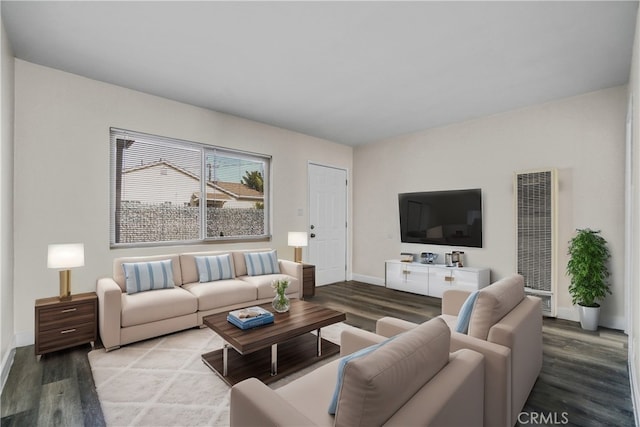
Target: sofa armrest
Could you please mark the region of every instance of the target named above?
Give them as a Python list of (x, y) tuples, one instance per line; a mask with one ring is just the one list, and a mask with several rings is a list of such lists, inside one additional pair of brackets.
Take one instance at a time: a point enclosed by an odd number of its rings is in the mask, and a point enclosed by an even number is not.
[(501, 345), (489, 342), (460, 333), (451, 332), (450, 352), (454, 352), (465, 348), (479, 352), (484, 356), (485, 366), (485, 393), (484, 426), (511, 426), (512, 388), (512, 371), (511, 350)]
[(314, 426), (313, 422), (306, 417), (280, 395), (260, 381), (255, 378), (250, 378), (232, 386), (230, 396), (230, 426), (258, 426), (262, 427), (275, 426)]
[(511, 348), (512, 394), (512, 424), (515, 424), (517, 415), (523, 407), (537, 379), (542, 367), (543, 357), (542, 320), (541, 299), (534, 296), (527, 296), (509, 313), (490, 328), (487, 341)]
[(442, 314), (457, 316), (462, 306), (468, 297), (471, 292), (462, 290), (453, 289), (449, 289), (443, 293), (442, 304)]
[(340, 356), (344, 356), (355, 352), (359, 350), (384, 341), (387, 337), (361, 329), (353, 328), (342, 331), (340, 342)]
[(403, 332), (410, 330), (418, 326), (418, 324), (400, 319), (391, 317), (383, 317), (376, 322), (376, 334), (386, 337), (391, 337)]
[(103, 278), (98, 280), (96, 287), (99, 309), (98, 308), (99, 328), (101, 339), (106, 351), (117, 349), (120, 345), (121, 313), (121, 303), (122, 291), (118, 284), (111, 278)]
[(289, 260), (279, 259), (279, 266), (281, 274), (286, 274), (293, 277), (297, 279), (299, 284), (299, 293), (298, 298), (302, 299), (303, 295), (303, 273), (302, 264), (294, 262)]

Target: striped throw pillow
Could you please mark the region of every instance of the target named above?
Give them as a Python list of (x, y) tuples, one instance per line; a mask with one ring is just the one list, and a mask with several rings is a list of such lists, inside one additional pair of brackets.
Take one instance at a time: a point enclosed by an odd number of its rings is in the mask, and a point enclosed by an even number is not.
[(200, 283), (204, 283), (218, 280), (233, 279), (234, 277), (234, 273), (231, 261), (231, 257), (228, 253), (223, 255), (213, 256), (196, 256), (195, 259)]
[(265, 252), (246, 253), (244, 254), (247, 270), (249, 276), (254, 276), (270, 274), (276, 274), (280, 273), (276, 250)]
[(169, 258), (168, 260), (148, 262), (130, 263), (123, 263), (122, 265), (126, 280), (126, 288), (127, 294), (132, 294), (140, 292), (158, 289), (174, 288), (172, 262)]

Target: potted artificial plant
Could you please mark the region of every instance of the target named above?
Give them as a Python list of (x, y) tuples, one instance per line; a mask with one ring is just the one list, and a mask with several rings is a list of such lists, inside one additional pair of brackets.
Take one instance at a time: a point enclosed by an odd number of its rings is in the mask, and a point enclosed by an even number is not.
[(598, 232), (587, 228), (585, 229), (578, 229), (576, 234), (569, 242), (568, 254), (570, 258), (567, 264), (567, 273), (570, 277), (571, 281), (569, 292), (572, 297), (572, 303), (578, 305), (582, 329), (593, 331), (597, 330), (600, 307), (598, 301), (604, 299), (607, 293), (611, 294), (608, 282), (609, 273), (608, 262), (610, 255), (606, 240)]

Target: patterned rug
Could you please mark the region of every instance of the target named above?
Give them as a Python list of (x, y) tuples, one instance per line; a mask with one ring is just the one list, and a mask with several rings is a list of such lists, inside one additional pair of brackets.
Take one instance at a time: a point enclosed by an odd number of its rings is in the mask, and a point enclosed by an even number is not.
[[(108, 353), (103, 349), (91, 351), (88, 356), (101, 406), (108, 426), (229, 426), (229, 387), (201, 361), (201, 354), (223, 347), (221, 338), (208, 328), (189, 330), (129, 345)], [(352, 327), (342, 322), (322, 329), (322, 337), (339, 345), (340, 331)], [(275, 389), (338, 357), (334, 356), (271, 384), (270, 387)]]

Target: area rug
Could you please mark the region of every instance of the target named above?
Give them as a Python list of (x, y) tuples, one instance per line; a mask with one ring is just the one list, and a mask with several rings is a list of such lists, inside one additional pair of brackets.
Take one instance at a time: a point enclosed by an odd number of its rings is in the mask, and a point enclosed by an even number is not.
[[(88, 355), (97, 391), (107, 426), (229, 426), (229, 387), (201, 361), (201, 354), (223, 347), (221, 338), (208, 328), (189, 330), (129, 345), (108, 353), (103, 349), (93, 350)], [(322, 337), (339, 345), (340, 331), (353, 327), (342, 322), (322, 329)], [(338, 357), (336, 355), (273, 383), (269, 386), (275, 389)]]

